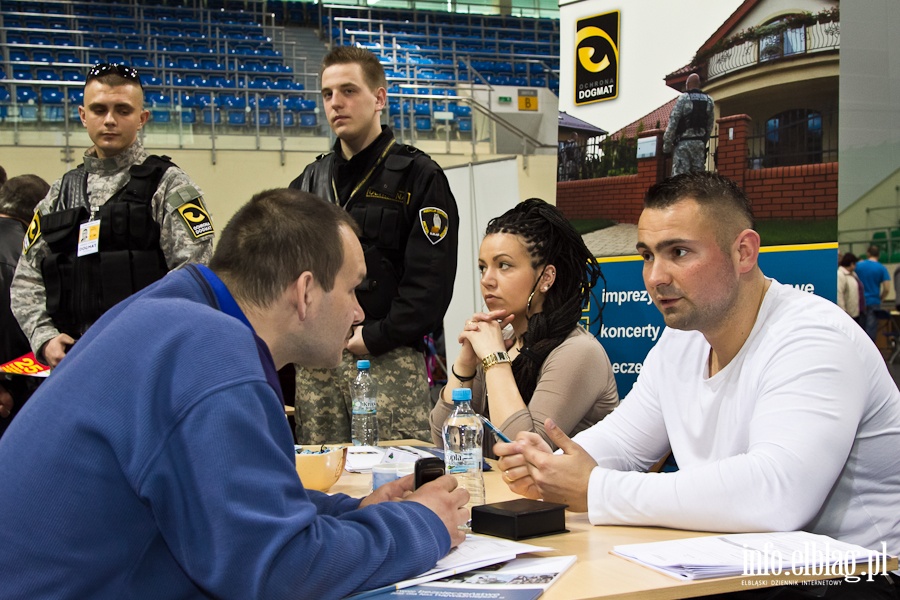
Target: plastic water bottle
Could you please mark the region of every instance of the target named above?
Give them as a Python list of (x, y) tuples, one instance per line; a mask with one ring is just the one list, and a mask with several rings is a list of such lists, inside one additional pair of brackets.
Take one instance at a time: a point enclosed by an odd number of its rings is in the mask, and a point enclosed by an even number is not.
[(369, 372), (370, 360), (357, 360), (357, 375), (350, 384), (352, 401), (352, 419), (351, 426), (352, 441), (355, 446), (373, 446), (377, 444), (378, 440), (377, 411), (377, 385)]
[(471, 389), (465, 388), (452, 389), (452, 397), (455, 407), (443, 426), (442, 432), (445, 454), (446, 473), (454, 475), (460, 484), (468, 490), (470, 497), (468, 508), (485, 503), (484, 484), (482, 466), (482, 444), (484, 432), (482, 421), (471, 407)]

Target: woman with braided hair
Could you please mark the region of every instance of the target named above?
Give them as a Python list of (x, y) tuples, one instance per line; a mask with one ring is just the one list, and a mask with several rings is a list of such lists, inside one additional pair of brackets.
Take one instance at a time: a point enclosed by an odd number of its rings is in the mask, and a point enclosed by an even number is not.
[[(462, 348), (448, 375), (448, 382), (430, 416), (433, 443), (442, 447), (441, 427), (453, 409), (452, 390), (461, 387), (472, 387), (473, 409), (489, 419), (512, 440), (519, 431), (535, 431), (552, 445), (543, 428), (548, 416), (568, 435), (574, 435), (605, 417), (617, 405), (619, 400), (610, 362), (601, 344), (579, 325), (585, 305), (602, 271), (581, 238), (556, 207), (533, 197), (490, 221), (480, 248), (478, 263), (481, 276), (481, 289), (487, 311), (474, 314), (466, 323), (458, 338)], [(493, 436), (485, 434), (484, 455), (492, 458)], [(504, 339), (504, 329), (511, 324), (512, 339)]]

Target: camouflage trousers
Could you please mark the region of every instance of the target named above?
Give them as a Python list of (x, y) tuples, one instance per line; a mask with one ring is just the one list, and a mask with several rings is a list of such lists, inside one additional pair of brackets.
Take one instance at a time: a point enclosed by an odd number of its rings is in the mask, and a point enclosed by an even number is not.
[(691, 171), (702, 171), (706, 170), (706, 166), (707, 150), (706, 143), (700, 140), (690, 140), (679, 142), (675, 147), (673, 155), (672, 176)]
[(377, 416), (380, 440), (415, 439), (427, 441), (431, 439), (429, 417), (432, 405), (427, 379), (423, 353), (409, 347), (401, 347), (379, 356), (356, 356), (345, 350), (339, 367), (332, 369), (306, 369), (296, 364), (295, 420), (297, 444), (343, 443), (351, 441), (352, 400), (349, 385), (356, 374), (356, 360), (369, 359), (371, 363), (370, 372), (378, 385)]

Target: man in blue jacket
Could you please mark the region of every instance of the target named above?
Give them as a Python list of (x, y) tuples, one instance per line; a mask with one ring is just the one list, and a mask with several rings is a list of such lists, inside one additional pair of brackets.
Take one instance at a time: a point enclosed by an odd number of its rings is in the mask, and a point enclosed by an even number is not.
[(354, 291), (365, 275), (365, 264), (354, 221), (345, 211), (312, 195), (290, 190), (270, 190), (256, 195), (227, 225), (209, 267), (189, 264), (112, 308), (92, 327), (26, 405), (0, 442), (0, 514), (15, 516), (0, 527), (0, 548), (16, 565), (4, 575), (0, 598), (174, 598), (337, 598), (407, 578), (426, 570), (464, 538), (468, 494), (448, 475), (412, 493), (411, 476), (385, 485), (363, 500), (305, 490), (296, 474), (291, 431), (286, 419), (276, 370), (291, 361), (314, 368), (337, 366), (352, 326), (364, 318)]

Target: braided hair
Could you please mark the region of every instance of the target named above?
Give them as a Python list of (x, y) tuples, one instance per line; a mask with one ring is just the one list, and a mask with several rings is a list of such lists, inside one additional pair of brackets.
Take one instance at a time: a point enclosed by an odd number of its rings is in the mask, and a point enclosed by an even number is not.
[(545, 359), (572, 331), (582, 318), (582, 309), (588, 301), (598, 278), (605, 280), (599, 265), (574, 228), (556, 207), (538, 198), (531, 198), (488, 222), (485, 235), (504, 233), (520, 236), (531, 258), (531, 267), (536, 269), (549, 264), (555, 265), (557, 272), (555, 282), (545, 294), (542, 311), (528, 318), (528, 329), (524, 335), (520, 352), (511, 365), (517, 387), (527, 406), (535, 390), (540, 369)]

